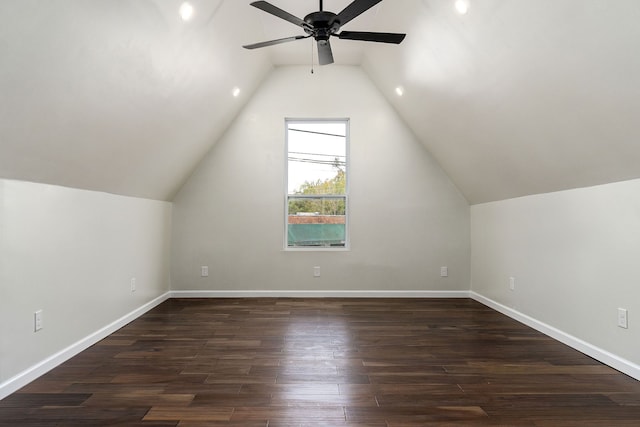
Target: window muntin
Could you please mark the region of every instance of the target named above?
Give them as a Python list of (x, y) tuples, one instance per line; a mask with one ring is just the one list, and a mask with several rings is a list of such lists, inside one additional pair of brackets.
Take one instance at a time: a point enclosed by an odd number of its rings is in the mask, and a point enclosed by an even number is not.
[(299, 120), (287, 119), (286, 125), (287, 182), (286, 219), (285, 248), (298, 249), (346, 248), (348, 244), (347, 198), (348, 190), (347, 180), (348, 172), (348, 120)]

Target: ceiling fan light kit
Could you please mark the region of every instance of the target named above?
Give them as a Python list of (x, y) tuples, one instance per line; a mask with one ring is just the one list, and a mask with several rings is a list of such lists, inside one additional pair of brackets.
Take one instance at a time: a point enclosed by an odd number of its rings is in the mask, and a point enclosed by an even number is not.
[(301, 19), (265, 1), (254, 1), (250, 5), (289, 22), (302, 28), (307, 35), (300, 35), (251, 44), (242, 46), (247, 49), (255, 49), (312, 37), (317, 41), (319, 64), (326, 65), (334, 62), (330, 41), (330, 37), (334, 36), (340, 39), (398, 44), (404, 40), (406, 34), (356, 31), (340, 31), (341, 27), (383, 0), (355, 0), (338, 14), (323, 10), (323, 1), (319, 0), (319, 11), (313, 12)]

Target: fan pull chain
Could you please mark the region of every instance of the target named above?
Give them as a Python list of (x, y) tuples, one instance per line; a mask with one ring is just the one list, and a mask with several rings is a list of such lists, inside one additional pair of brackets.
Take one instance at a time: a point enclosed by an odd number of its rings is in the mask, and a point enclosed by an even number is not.
[(314, 74), (314, 40), (315, 39), (311, 38), (312, 41), (311, 46), (312, 46), (311, 51), (311, 74)]

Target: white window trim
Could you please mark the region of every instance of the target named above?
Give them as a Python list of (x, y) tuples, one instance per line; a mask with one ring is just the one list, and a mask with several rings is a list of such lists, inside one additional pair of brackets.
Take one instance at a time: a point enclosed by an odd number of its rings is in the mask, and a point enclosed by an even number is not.
[[(284, 216), (283, 239), (284, 251), (289, 252), (345, 252), (351, 250), (350, 239), (350, 205), (349, 201), (350, 185), (350, 118), (327, 118), (323, 119), (315, 118), (308, 119), (304, 118), (285, 118), (284, 123), (285, 144), (284, 155), (285, 168), (284, 181)], [(346, 128), (345, 137), (346, 168), (345, 201), (345, 243), (344, 247), (288, 247), (288, 207), (289, 203), (288, 184), (288, 155), (289, 151), (288, 146), (288, 125), (291, 123), (311, 123), (320, 123), (324, 122), (328, 123), (341, 122), (346, 122)]]

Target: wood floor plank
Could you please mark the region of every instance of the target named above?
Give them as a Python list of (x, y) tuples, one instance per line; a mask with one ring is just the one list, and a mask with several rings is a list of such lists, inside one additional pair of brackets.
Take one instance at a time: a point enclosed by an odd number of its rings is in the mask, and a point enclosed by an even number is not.
[(163, 421), (168, 420), (183, 421), (229, 421), (234, 411), (234, 407), (199, 407), (153, 406), (144, 417), (142, 421)]
[(246, 427), (335, 426), (356, 427), (467, 426), (640, 426), (640, 382), (635, 380), (474, 301), (466, 299), (383, 299), (232, 298), (228, 299), (171, 299), (159, 306), (0, 402), (0, 426), (75, 426), (94, 425), (170, 427)]

